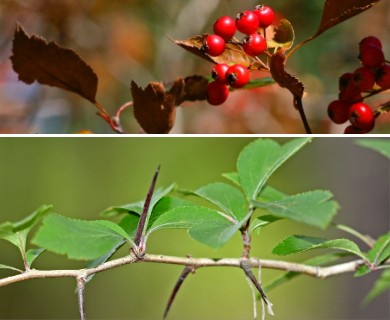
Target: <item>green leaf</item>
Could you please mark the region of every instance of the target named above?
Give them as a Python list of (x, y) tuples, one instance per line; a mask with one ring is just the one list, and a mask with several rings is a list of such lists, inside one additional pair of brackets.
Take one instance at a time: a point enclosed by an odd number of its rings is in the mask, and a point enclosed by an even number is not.
[[(100, 214), (104, 218), (109, 218), (117, 216), (122, 214), (129, 213), (135, 213), (141, 215), (145, 200), (146, 199), (129, 204), (118, 206), (114, 206), (107, 209)], [(153, 210), (155, 204), (169, 193), (175, 188), (175, 184), (171, 184), (168, 188), (158, 188), (154, 191), (151, 202), (149, 207), (149, 211)]]
[[(98, 266), (108, 261), (118, 249), (127, 242), (123, 239), (118, 239), (118, 241), (112, 245), (112, 246), (105, 254), (94, 260), (89, 262), (86, 266), (88, 268), (93, 268)], [(133, 214), (129, 214), (124, 217), (119, 223), (119, 225), (130, 237), (134, 237), (138, 224), (139, 216)], [(95, 274), (90, 276), (85, 280), (88, 282), (92, 280)]]
[(277, 201), (285, 199), (288, 195), (268, 185), (267, 184), (261, 193), (259, 198), (258, 199), (259, 201), (264, 202), (270, 202)]
[(291, 220), (324, 229), (330, 224), (339, 207), (337, 202), (328, 200), (334, 196), (329, 191), (321, 190), (316, 190), (287, 197), (279, 201), (266, 202), (252, 201), (253, 204), (258, 208), (265, 209), (274, 215), (282, 218), (286, 218)]
[(235, 224), (230, 217), (218, 211), (204, 207), (193, 205), (188, 206), (177, 207), (159, 216), (148, 230), (147, 237), (153, 232), (163, 229), (184, 229), (189, 230), (189, 234), (193, 239), (198, 241), (213, 248), (217, 248), (223, 246), (234, 234), (241, 226), (241, 224)]
[(226, 173), (222, 174), (222, 176), (235, 184), (236, 186), (241, 187), (241, 186), (238, 174), (237, 172), (229, 172), (231, 173)]
[(268, 225), (274, 222), (281, 220), (281, 218), (276, 217), (272, 215), (265, 215), (258, 217), (251, 222), (249, 229), (250, 233), (252, 233), (256, 230), (260, 228)]
[[(366, 255), (369, 261), (374, 267), (380, 265), (390, 257), (390, 232), (385, 234), (378, 238), (373, 247)], [(357, 277), (365, 275), (373, 271), (365, 265), (363, 265), (356, 271), (355, 276)]]
[(385, 292), (390, 289), (390, 269), (389, 269), (382, 271), (380, 278), (376, 280), (376, 281), (373, 287), (364, 300), (365, 303), (368, 303), (377, 297)]
[(248, 209), (246, 200), (240, 191), (230, 185), (223, 183), (217, 182), (204, 186), (193, 193), (205, 199), (218, 206), (237, 221), (240, 221), (245, 218)]
[(0, 239), (6, 240), (10, 242), (17, 247), (18, 247), (22, 254), (25, 252), (26, 242), (28, 234), (30, 231), (41, 219), (52, 211), (52, 205), (42, 205), (27, 217), (17, 222), (7, 222), (0, 224)]
[(20, 273), (24, 272), (23, 271), (19, 269), (15, 268), (14, 267), (2, 264), (0, 264), (0, 269), (7, 269), (19, 272)]
[(309, 138), (301, 138), (299, 139), (295, 139), (282, 146), (273, 140), (267, 139), (259, 139), (253, 142), (243, 149), (238, 158), (237, 165), (239, 180), (246, 195), (249, 200), (255, 200), (263, 188), (270, 177), (280, 166), (297, 152), (304, 146), (312, 140)]
[(167, 196), (168, 197), (163, 197), (154, 207), (150, 217), (148, 226), (148, 230), (152, 227), (155, 221), (162, 215), (171, 210), (175, 208), (182, 207), (191, 206), (195, 205), (192, 202), (185, 200), (173, 197)]
[(44, 252), (47, 249), (41, 248), (37, 248), (35, 249), (31, 249), (26, 252), (26, 258), (27, 264), (31, 267), (32, 264), (40, 254)]
[(289, 236), (275, 247), (272, 252), (273, 254), (282, 255), (287, 255), (301, 253), (309, 250), (318, 249), (335, 249), (345, 251), (351, 253), (360, 257), (366, 259), (365, 255), (361, 252), (359, 248), (355, 243), (350, 240), (346, 239), (340, 239), (330, 240), (319, 238), (310, 237), (302, 236)]
[(101, 217), (106, 219), (118, 216), (122, 214), (133, 213), (139, 215), (141, 215), (144, 202), (144, 200), (132, 203), (120, 206), (113, 206), (108, 208), (102, 212), (100, 214)]
[(121, 227), (110, 221), (87, 221), (68, 218), (57, 214), (49, 214), (43, 221), (42, 225), (33, 239), (33, 244), (47, 249), (58, 254), (66, 254), (70, 259), (81, 260), (93, 260), (105, 254), (120, 241), (124, 239), (131, 241), (130, 237)]
[(266, 78), (261, 78), (253, 79), (246, 85), (242, 88), (245, 89), (253, 89), (271, 85), (274, 84), (275, 84), (275, 80), (271, 77), (264, 77)]
[[(315, 266), (321, 266), (337, 261), (346, 256), (350, 253), (329, 253), (327, 254), (321, 255), (301, 262), (306, 265)], [(302, 273), (292, 272), (287, 272), (276, 278), (266, 285), (264, 289), (266, 292), (271, 290), (297, 277), (302, 275)]]
[(387, 137), (386, 139), (360, 139), (356, 141), (358, 145), (371, 149), (380, 153), (390, 159), (390, 141)]

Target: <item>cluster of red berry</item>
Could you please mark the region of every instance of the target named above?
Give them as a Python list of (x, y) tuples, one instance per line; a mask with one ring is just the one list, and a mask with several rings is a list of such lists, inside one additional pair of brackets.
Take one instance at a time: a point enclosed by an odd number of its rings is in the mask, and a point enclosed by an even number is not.
[(357, 69), (352, 73), (345, 73), (339, 79), (339, 99), (330, 103), (328, 107), (328, 114), (331, 120), (337, 124), (343, 124), (349, 120), (350, 124), (345, 130), (345, 134), (361, 134), (370, 132), (375, 126), (375, 114), (369, 105), (364, 102), (363, 93), (372, 93), (378, 90), (390, 89), (390, 65), (386, 63), (385, 56), (382, 49), (382, 44), (380, 40), (372, 35), (363, 39), (359, 44), (360, 53), (359, 56), (362, 66)]
[[(214, 25), (214, 34), (208, 35), (204, 38), (203, 47), (204, 52), (213, 57), (219, 56), (223, 54), (226, 47), (226, 43), (232, 42), (237, 43), (234, 39), (237, 30), (246, 36), (238, 43), (244, 51), (249, 56), (258, 56), (267, 50), (267, 42), (262, 33), (258, 31), (264, 30), (274, 22), (275, 14), (269, 6), (259, 5), (253, 10), (247, 10), (239, 13), (235, 19), (228, 16), (223, 16), (217, 19)], [(212, 72), (213, 81), (206, 87), (207, 101), (212, 105), (219, 105), (223, 103), (227, 100), (229, 93), (229, 87), (236, 88), (240, 88), (244, 86), (249, 82), (250, 78), (249, 69), (239, 64), (234, 64), (230, 66), (226, 64), (217, 64), (214, 68)]]

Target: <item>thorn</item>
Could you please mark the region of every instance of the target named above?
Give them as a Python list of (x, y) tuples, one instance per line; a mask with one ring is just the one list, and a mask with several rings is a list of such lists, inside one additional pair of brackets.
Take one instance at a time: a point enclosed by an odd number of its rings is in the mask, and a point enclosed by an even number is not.
[(250, 279), (260, 293), (260, 294), (268, 309), (268, 313), (273, 316), (272, 304), (269, 300), (264, 291), (264, 290), (259, 282), (254, 275), (246, 259), (244, 259), (240, 261), (240, 265), (243, 270), (248, 278)]
[(178, 292), (184, 282), (190, 273), (194, 273), (196, 268), (192, 266), (186, 266), (182, 272), (179, 278), (176, 283), (174, 288), (168, 301), (163, 317), (163, 319), (166, 319), (167, 316), (171, 307)]
[(145, 251), (145, 249), (141, 250), (140, 245), (144, 237), (145, 231), (147, 226), (147, 222), (149, 213), (149, 208), (153, 194), (156, 183), (159, 173), (161, 166), (162, 165), (159, 165), (156, 170), (151, 184), (145, 200), (143, 208), (142, 213), (139, 220), (135, 237), (134, 236), (134, 240), (135, 244), (140, 248), (138, 248), (140, 252)]

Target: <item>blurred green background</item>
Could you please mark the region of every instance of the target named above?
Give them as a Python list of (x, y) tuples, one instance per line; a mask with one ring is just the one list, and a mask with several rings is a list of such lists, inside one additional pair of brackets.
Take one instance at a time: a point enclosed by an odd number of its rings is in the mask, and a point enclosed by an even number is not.
[[(117, 0), (113, 1), (97, 0), (0, 0), (0, 133), (71, 133), (86, 129), (99, 133), (112, 133), (108, 125), (95, 115), (95, 108), (77, 96), (52, 88), (38, 85), (28, 86), (18, 82), (9, 60), (16, 20), (24, 25), (28, 33), (36, 33), (63, 46), (76, 50), (84, 60), (90, 64), (99, 76), (98, 100), (112, 113), (123, 104), (132, 99), (129, 87), (132, 79), (144, 87), (151, 81), (163, 81), (168, 86), (178, 77), (196, 74), (209, 75), (212, 65), (178, 47), (167, 38), (185, 39), (197, 34), (211, 32), (214, 21), (221, 15), (235, 16), (239, 12), (252, 8), (260, 2), (252, 0), (235, 1), (231, 0)], [(388, 40), (390, 36), (390, 1), (381, 1), (372, 9), (334, 28), (300, 50), (289, 60), (288, 71), (298, 76), (305, 83), (308, 94), (304, 101), (311, 124), (316, 133), (342, 133), (345, 127), (332, 125), (327, 119), (326, 110), (328, 103), (336, 99), (338, 93), (337, 80), (340, 75), (358, 68), (358, 43), (364, 36), (375, 35), (383, 40), (385, 52), (390, 53)], [(183, 108), (178, 108), (177, 121), (172, 133), (200, 133), (204, 134), (245, 133), (304, 133), (298, 114), (293, 107), (291, 93), (274, 85), (260, 89), (234, 92), (222, 107), (211, 107), (206, 102), (185, 103)], [(279, 17), (285, 17), (291, 21), (296, 31), (296, 44), (315, 33), (320, 23), (324, 1), (295, 0), (291, 1), (262, 1), (274, 8)], [(123, 114), (123, 125), (131, 133), (136, 133), (140, 130), (132, 114), (132, 109)], [(380, 116), (375, 133), (388, 132), (389, 115)], [(383, 93), (376, 99), (370, 100), (374, 108), (389, 100), (389, 93)]]
[[(186, 189), (197, 188), (213, 181), (223, 181), (222, 173), (234, 171), (236, 158), (242, 148), (254, 139), (247, 138), (41, 138), (0, 138), (0, 221), (18, 221), (42, 204), (53, 204), (56, 212), (71, 217), (85, 219), (98, 219), (101, 211), (112, 205), (119, 205), (143, 199), (156, 166), (163, 165), (157, 186), (167, 186), (173, 182)], [(389, 230), (389, 161), (375, 152), (356, 146), (353, 139), (317, 138), (281, 168), (271, 178), (272, 185), (290, 194), (321, 188), (331, 190), (342, 208), (335, 221), (347, 224), (375, 237)], [(177, 266), (144, 264), (126, 266), (99, 274), (86, 288), (87, 317), (91, 319), (161, 319), (166, 302), (182, 268)], [(350, 273), (325, 280), (301, 277), (268, 293), (278, 319), (390, 319), (387, 293), (364, 308), (360, 303), (379, 274), (355, 279)], [(171, 311), (169, 319), (252, 319), (251, 292), (241, 270), (225, 268), (200, 269), (186, 281)], [(0, 319), (65, 319), (78, 317), (74, 279), (48, 279), (23, 282), (0, 288)], [(184, 231), (163, 231), (152, 235), (148, 247), (149, 253), (201, 257), (237, 257), (242, 254), (238, 235), (221, 250), (212, 250), (191, 240)], [(340, 237), (347, 235), (332, 230), (320, 231), (283, 221), (266, 228), (259, 236), (254, 236), (252, 256), (279, 259), (270, 253), (271, 249), (289, 234), (303, 234), (311, 236)], [(84, 267), (82, 262), (70, 262), (64, 257), (45, 252), (35, 263), (37, 269), (59, 269)], [(0, 263), (22, 267), (22, 262), (17, 249), (4, 241), (0, 241)], [(275, 271), (263, 270), (263, 284), (280, 274)], [(305, 260), (310, 254), (286, 258), (293, 261)], [(8, 271), (0, 270), (0, 277), (11, 275)], [(127, 254), (125, 248), (116, 256)], [(288, 139), (275, 139), (284, 143)]]

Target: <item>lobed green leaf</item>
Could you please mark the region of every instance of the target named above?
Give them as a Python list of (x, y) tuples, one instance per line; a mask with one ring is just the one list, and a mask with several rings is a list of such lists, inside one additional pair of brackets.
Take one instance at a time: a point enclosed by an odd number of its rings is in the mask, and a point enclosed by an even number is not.
[(120, 241), (125, 239), (132, 243), (131, 237), (121, 227), (110, 221), (87, 221), (68, 218), (57, 214), (49, 214), (43, 221), (42, 225), (33, 239), (34, 244), (53, 252), (67, 255), (70, 259), (81, 260), (92, 260), (100, 257), (109, 251)]
[(245, 218), (248, 209), (248, 205), (242, 193), (238, 190), (232, 186), (224, 183), (217, 182), (204, 186), (193, 193), (207, 200), (216, 205), (223, 210), (238, 222)]
[(330, 240), (319, 238), (310, 237), (302, 236), (289, 236), (275, 247), (272, 252), (273, 253), (279, 255), (287, 255), (300, 253), (315, 249), (335, 249), (345, 251), (351, 253), (360, 257), (366, 260), (366, 256), (361, 252), (359, 248), (355, 243), (350, 240), (346, 239), (342, 239)]
[(193, 205), (189, 205), (187, 206), (180, 206), (166, 212), (155, 219), (148, 231), (147, 236), (148, 238), (152, 232), (163, 229), (187, 229), (191, 237), (201, 243), (214, 248), (222, 247), (234, 234), (241, 226), (240, 224), (236, 223), (228, 216), (218, 211), (205, 207)]
[[(286, 218), (298, 222), (324, 229), (329, 226), (339, 207), (337, 202), (329, 200), (334, 196), (329, 191), (323, 190), (316, 190), (291, 196), (287, 196), (279, 200), (268, 202), (252, 201), (255, 207), (264, 209), (271, 213), (271, 214), (281, 218)], [(282, 197), (283, 195), (272, 190), (273, 194), (269, 194), (268, 197)]]
[(282, 146), (273, 140), (267, 139), (259, 139), (253, 142), (244, 148), (240, 154), (237, 163), (238, 174), (240, 183), (246, 195), (249, 200), (255, 200), (272, 174), (286, 161), (312, 140), (309, 138), (301, 138), (299, 139), (294, 139)]

